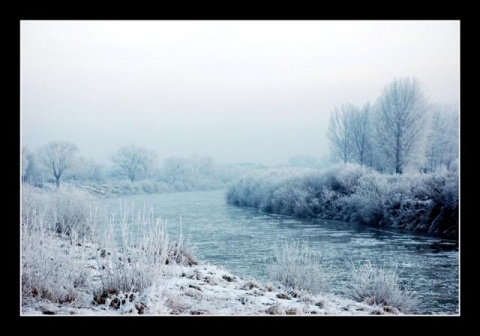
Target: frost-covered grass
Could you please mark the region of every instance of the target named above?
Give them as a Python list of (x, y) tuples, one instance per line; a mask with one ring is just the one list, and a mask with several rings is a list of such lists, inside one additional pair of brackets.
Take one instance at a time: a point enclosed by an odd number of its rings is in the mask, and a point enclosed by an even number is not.
[(392, 309), (386, 309), (378, 304), (372, 306), (359, 302), (329, 294), (313, 294), (303, 291), (289, 291), (250, 279), (243, 279), (232, 274), (221, 267), (205, 263), (190, 266), (166, 265), (172, 275), (159, 278), (157, 282), (140, 293), (130, 292), (109, 293), (102, 304), (92, 303), (88, 296), (72, 303), (59, 304), (44, 300), (33, 300), (22, 306), (22, 315), (31, 315), (48, 314), (55, 315), (220, 315), (319, 315), (396, 315), (401, 313)]
[[(271, 283), (264, 284), (252, 278), (243, 279), (230, 273), (222, 268), (196, 260), (192, 248), (180, 233), (174, 240), (170, 237), (163, 222), (153, 216), (153, 211), (135, 211), (125, 208), (119, 216), (101, 217), (94, 209), (94, 200), (87, 197), (82, 199), (80, 191), (59, 189), (51, 193), (25, 186), (22, 190), (21, 269), (22, 314), (79, 315), (253, 315), (339, 315), (400, 314), (397, 310), (376, 303), (372, 305), (338, 297), (324, 292), (325, 280), (322, 266), (307, 245), (298, 242), (286, 243), (278, 247), (275, 260), (270, 266), (272, 271), (285, 286), (277, 286)], [(61, 226), (69, 230), (60, 230), (58, 225), (51, 222), (63, 218), (60, 222), (70, 224)]]
[(274, 254), (267, 265), (267, 274), (271, 279), (279, 282), (288, 289), (295, 289), (306, 290), (315, 293), (319, 293), (327, 289), (329, 279), (324, 266), (325, 262), (320, 259), (313, 251), (306, 242), (295, 241), (285, 241), (281, 244), (276, 246), (274, 250)]
[(426, 174), (385, 175), (357, 165), (348, 164), (336, 166), (324, 171), (319, 171), (308, 169), (278, 169), (258, 171), (246, 174), (228, 188), (226, 201), (233, 205), (254, 207), (266, 212), (309, 218), (320, 218), (359, 222), (363, 224), (397, 228), (431, 233), (450, 238), (458, 238), (458, 211), (459, 189), (458, 171), (443, 171)]
[(84, 268), (82, 259), (73, 259), (69, 252), (70, 250), (70, 243), (64, 239), (60, 244), (58, 240), (45, 224), (43, 215), (40, 214), (31, 221), (30, 225), (22, 225), (22, 242), (21, 246), (22, 262), (21, 278), (22, 300), (24, 303), (33, 298), (59, 303), (72, 302), (78, 299), (81, 292), (87, 289), (88, 270)]
[[(129, 292), (137, 293), (152, 285), (155, 279), (162, 276), (168, 256), (170, 240), (164, 225), (160, 220), (156, 220), (149, 216), (136, 216), (133, 222), (129, 222), (128, 208), (118, 223), (114, 218), (110, 218), (107, 223), (107, 228), (104, 232), (104, 236), (97, 241), (101, 247), (97, 252), (96, 259), (102, 272), (100, 272), (101, 286), (94, 293), (96, 302), (102, 297), (110, 293)], [(115, 240), (115, 228), (120, 225), (121, 237), (120, 241)], [(129, 226), (135, 227), (135, 232)]]
[(87, 279), (90, 272), (84, 268), (85, 257), (84, 253), (78, 253), (78, 258), (73, 259), (70, 252), (74, 249), (83, 249), (86, 242), (90, 242), (94, 235), (96, 222), (91, 211), (94, 200), (92, 196), (85, 192), (79, 190), (62, 187), (53, 192), (48, 192), (23, 184), (22, 190), (21, 254), (22, 258), (21, 278), (22, 288), (22, 302), (28, 301), (33, 298), (47, 300), (60, 303), (76, 301), (85, 290), (89, 290)]
[(418, 303), (412, 291), (407, 286), (402, 285), (396, 268), (388, 269), (376, 266), (369, 262), (361, 264), (351, 264), (350, 278), (347, 287), (347, 292), (354, 300), (372, 305), (378, 304), (383, 306), (395, 308), (405, 313), (413, 312)]
[(95, 198), (87, 192), (74, 188), (63, 187), (50, 191), (40, 189), (24, 184), (22, 187), (22, 225), (31, 228), (35, 228), (48, 232), (53, 231), (57, 233), (72, 238), (90, 238), (95, 228), (96, 223), (93, 219), (91, 212), (95, 205)]
[[(136, 213), (126, 209), (119, 218), (113, 217), (101, 220), (92, 209), (93, 199), (89, 194), (78, 190), (57, 189), (53, 194), (27, 186), (22, 189), (22, 224), (21, 228), (22, 264), (22, 298), (23, 302), (33, 299), (44, 299), (56, 303), (75, 302), (81, 293), (91, 295), (93, 300), (99, 304), (110, 300), (113, 295), (122, 295), (127, 292), (131, 295), (140, 295), (160, 278), (166, 275), (166, 264), (186, 265), (196, 263), (191, 249), (180, 234), (177, 240), (170, 239), (165, 226), (161, 220), (153, 217), (153, 211)], [(78, 250), (93, 244), (97, 247), (87, 253)], [(91, 276), (89, 269), (95, 269), (95, 279), (86, 280)], [(116, 231), (120, 231), (120, 240), (116, 236)], [(100, 225), (106, 226), (105, 230), (99, 230)]]
[(24, 297), (22, 308), (22, 315), (36, 315), (40, 314), (55, 315), (366, 315), (401, 314), (400, 312), (377, 305), (370, 305), (324, 293), (316, 294), (300, 290), (289, 290), (275, 286), (270, 283), (264, 284), (251, 278), (244, 279), (234, 275), (221, 267), (201, 262), (191, 265), (167, 264), (162, 267), (164, 273), (153, 283), (139, 292), (134, 289), (122, 291), (114, 287), (98, 296), (93, 295), (91, 286), (101, 286), (99, 278), (102, 268), (96, 260), (99, 248), (96, 244), (86, 243), (81, 246), (71, 244), (57, 236), (51, 240), (51, 246), (57, 246), (59, 251), (68, 252), (69, 263), (85, 274), (84, 284), (75, 289), (75, 295), (62, 300), (52, 296), (33, 296)]
[[(130, 292), (139, 293), (151, 286), (160, 278), (168, 274), (166, 264), (188, 265), (197, 263), (191, 248), (185, 241), (184, 237), (180, 234), (178, 239), (174, 240), (169, 236), (165, 223), (159, 218), (153, 217), (153, 208), (149, 211), (143, 210), (135, 213), (132, 209), (125, 208), (120, 218), (111, 217), (107, 221), (107, 228), (104, 232), (104, 236), (96, 241), (101, 248), (97, 252), (96, 260), (103, 272), (100, 272), (101, 286), (95, 293), (95, 300), (111, 292)], [(120, 228), (120, 239), (116, 239), (116, 228)]]

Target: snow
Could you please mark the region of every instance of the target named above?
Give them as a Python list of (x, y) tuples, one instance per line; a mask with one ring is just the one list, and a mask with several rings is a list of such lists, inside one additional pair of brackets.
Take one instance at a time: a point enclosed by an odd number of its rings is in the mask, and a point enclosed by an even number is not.
[[(252, 278), (242, 278), (231, 273), (223, 267), (204, 262), (190, 266), (177, 265), (165, 265), (164, 275), (156, 283), (139, 293), (117, 293), (106, 299), (104, 304), (93, 303), (93, 295), (87, 287), (73, 302), (59, 304), (35, 298), (24, 298), (21, 314), (26, 315), (379, 315), (402, 314), (393, 307), (372, 306), (329, 294), (312, 294), (304, 291), (288, 290), (270, 283), (262, 283)], [(97, 268), (99, 264), (95, 259), (97, 246), (91, 243), (80, 246), (70, 246), (70, 256), (82, 261), (84, 267), (90, 271), (89, 283), (91, 287), (100, 280)], [(66, 242), (58, 239), (59, 246), (68, 246)]]

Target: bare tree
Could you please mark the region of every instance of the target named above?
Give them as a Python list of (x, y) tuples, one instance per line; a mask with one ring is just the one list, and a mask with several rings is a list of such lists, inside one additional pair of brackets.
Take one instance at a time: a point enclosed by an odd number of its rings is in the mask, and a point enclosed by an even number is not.
[(376, 120), (376, 136), (379, 146), (384, 152), (387, 162), (394, 168), (396, 173), (401, 174), (405, 165), (411, 161), (420, 147), (423, 135), (421, 131), (425, 131), (425, 117), (427, 110), (426, 101), (422, 90), (418, 81), (414, 79), (405, 78), (403, 79), (395, 79), (385, 87), (379, 100), (378, 111), (378, 117)]
[(132, 182), (139, 178), (144, 177), (153, 164), (155, 156), (154, 152), (146, 148), (140, 146), (134, 145), (129, 145), (120, 148), (114, 155), (112, 158), (112, 160)]
[(350, 119), (351, 114), (355, 107), (351, 105), (343, 105), (339, 108), (336, 107), (334, 111), (331, 113), (330, 118), (328, 133), (328, 137), (330, 141), (331, 150), (333, 155), (339, 158), (346, 164), (350, 157), (352, 153), (351, 144), (351, 139), (350, 128), (351, 124)]
[(41, 183), (42, 177), (42, 173), (38, 166), (38, 160), (36, 155), (27, 148), (23, 146), (22, 153), (22, 182), (33, 184), (37, 184)]
[(69, 169), (71, 169), (75, 160), (75, 156), (78, 151), (76, 145), (70, 142), (66, 141), (53, 141), (39, 149), (38, 154), (38, 160), (54, 177), (56, 182), (56, 186), (59, 187), (61, 178)]
[(351, 110), (349, 117), (350, 126), (351, 144), (352, 155), (354, 160), (358, 163), (363, 166), (367, 161), (371, 160), (371, 149), (370, 142), (371, 142), (369, 118), (371, 106), (367, 103), (362, 109), (355, 108)]
[(448, 105), (442, 106), (434, 105), (432, 108), (431, 128), (428, 139), (427, 148), (427, 166), (429, 170), (433, 170), (437, 167), (443, 165), (448, 167), (451, 162), (458, 157), (459, 116), (457, 107)]
[(76, 163), (75, 166), (69, 174), (72, 179), (79, 181), (92, 181), (101, 182), (105, 180), (105, 169), (103, 165), (98, 163), (94, 160), (90, 158), (86, 158), (82, 156), (78, 156), (76, 159)]

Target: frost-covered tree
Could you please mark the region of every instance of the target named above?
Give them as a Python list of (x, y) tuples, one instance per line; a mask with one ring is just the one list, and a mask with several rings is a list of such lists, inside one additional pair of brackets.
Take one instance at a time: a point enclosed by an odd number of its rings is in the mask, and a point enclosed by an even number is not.
[(166, 159), (160, 173), (160, 178), (167, 183), (172, 185), (178, 190), (216, 189), (222, 186), (224, 182), (222, 179), (225, 175), (222, 175), (222, 166), (217, 163), (212, 157), (193, 155), (189, 158), (171, 157)]
[(26, 175), (29, 163), (28, 156), (28, 149), (25, 147), (23, 147), (21, 153), (21, 178), (22, 182), (25, 182), (26, 180)]
[(457, 105), (443, 105), (445, 106), (434, 105), (431, 109), (432, 113), (431, 118), (431, 128), (428, 139), (426, 152), (427, 162), (427, 168), (431, 171), (440, 166), (447, 166), (458, 157), (459, 131), (459, 115)]
[(383, 152), (388, 163), (395, 171), (395, 173), (401, 174), (405, 166), (412, 162), (419, 150), (425, 133), (425, 120), (427, 109), (426, 100), (422, 89), (419, 83), (416, 79), (404, 78), (402, 79), (396, 79), (386, 85), (378, 102), (378, 112), (376, 120), (376, 133), (377, 145)]
[(132, 145), (123, 146), (113, 155), (112, 160), (115, 165), (119, 168), (125, 176), (126, 176), (133, 182), (138, 179), (146, 176), (147, 172), (151, 169), (154, 164), (155, 156), (154, 152), (144, 147), (132, 144)]
[(39, 149), (38, 154), (38, 160), (47, 170), (55, 178), (56, 186), (59, 187), (62, 176), (74, 166), (75, 159), (78, 149), (76, 145), (67, 141), (53, 141)]
[(267, 168), (261, 164), (251, 163), (230, 163), (226, 164), (218, 162), (211, 157), (195, 154), (188, 157), (170, 157), (165, 159), (163, 165), (159, 171), (157, 176), (159, 180), (173, 186), (174, 189), (179, 191), (196, 190), (208, 190), (224, 188), (226, 183), (230, 182), (253, 170), (257, 170)]
[(94, 181), (98, 182), (105, 181), (106, 178), (105, 173), (105, 167), (102, 165), (96, 162), (92, 159), (88, 159), (82, 156), (76, 158), (76, 163), (73, 168), (68, 175), (73, 179), (79, 181)]
[(370, 110), (370, 104), (366, 103), (361, 109), (356, 108), (352, 109), (349, 117), (352, 155), (354, 161), (362, 166), (372, 160), (371, 143)]
[(186, 158), (174, 157), (170, 157), (165, 160), (162, 172), (162, 176), (164, 180), (168, 183), (174, 183), (178, 181), (190, 181), (196, 177), (195, 169), (190, 160)]
[(27, 183), (34, 184), (40, 183), (42, 179), (42, 173), (41, 169), (39, 169), (38, 165), (38, 161), (36, 155), (27, 148), (22, 149), (22, 181)]
[(329, 126), (327, 135), (330, 141), (331, 150), (334, 156), (342, 160), (345, 165), (350, 158), (352, 153), (351, 143), (352, 145), (351, 134), (351, 117), (352, 111), (356, 108), (352, 105), (342, 105), (340, 108), (336, 107), (330, 116)]

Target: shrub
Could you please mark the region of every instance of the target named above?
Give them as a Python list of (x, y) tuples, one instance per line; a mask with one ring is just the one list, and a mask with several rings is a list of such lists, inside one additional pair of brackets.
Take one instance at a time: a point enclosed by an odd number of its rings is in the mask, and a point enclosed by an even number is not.
[(309, 169), (276, 169), (251, 172), (243, 176), (235, 183), (230, 186), (227, 192), (227, 202), (234, 205), (254, 207), (264, 212), (291, 215), (302, 218), (322, 218), (358, 222), (365, 224), (428, 232), (455, 239), (458, 235), (458, 172), (447, 171), (424, 174), (385, 175), (360, 166), (347, 164), (333, 167), (324, 171), (316, 171)]
[(369, 261), (362, 264), (351, 264), (349, 281), (347, 284), (347, 293), (354, 300), (372, 305), (392, 306), (405, 313), (413, 311), (418, 302), (413, 293), (410, 289), (402, 285), (396, 268), (392, 269), (387, 269), (375, 266)]
[(318, 293), (325, 290), (329, 280), (324, 267), (321, 261), (306, 242), (292, 241), (286, 241), (275, 247), (273, 255), (268, 262), (266, 268), (268, 276), (273, 280), (277, 281), (287, 288), (306, 290), (314, 293)]
[(384, 201), (387, 190), (387, 185), (383, 180), (381, 175), (377, 174), (366, 174), (360, 178), (356, 193), (347, 198), (346, 199), (345, 208), (354, 215), (349, 219), (365, 224), (372, 224), (379, 223), (383, 217), (384, 209)]
[(350, 195), (354, 193), (358, 184), (360, 177), (365, 174), (365, 170), (358, 165), (352, 164), (340, 165), (336, 165), (324, 172), (325, 185), (328, 189), (338, 193), (341, 195)]

